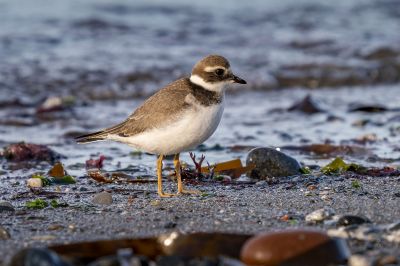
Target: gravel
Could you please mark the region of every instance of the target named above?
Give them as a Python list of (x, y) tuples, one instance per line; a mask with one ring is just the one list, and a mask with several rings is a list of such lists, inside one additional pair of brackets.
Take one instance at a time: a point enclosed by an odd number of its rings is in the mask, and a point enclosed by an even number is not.
[[(77, 192), (60, 196), (68, 203), (70, 207), (58, 208), (49, 207), (41, 210), (28, 210), (23, 207), (25, 201), (39, 196), (30, 194), (11, 193), (10, 196), (20, 195), (19, 199), (14, 199), (13, 204), (16, 208), (16, 212), (3, 212), (1, 218), (1, 225), (10, 235), (10, 239), (1, 240), (0, 257), (4, 264), (16, 250), (27, 247), (104, 239), (131, 238), (152, 236), (173, 230), (184, 232), (221, 232), (254, 233), (264, 232), (282, 228), (307, 227), (329, 229), (329, 224), (322, 223), (313, 225), (306, 224), (305, 217), (313, 211), (323, 208), (332, 208), (337, 215), (351, 214), (366, 217), (376, 224), (389, 224), (399, 220), (400, 199), (396, 194), (400, 189), (398, 177), (370, 178), (360, 180), (361, 188), (353, 188), (350, 179), (327, 177), (321, 178), (317, 186), (311, 192), (306, 189), (307, 177), (296, 178), (295, 185), (288, 187), (285, 181), (274, 185), (245, 185), (214, 183), (204, 183), (193, 187), (204, 192), (203, 196), (184, 196), (173, 198), (160, 199), (155, 192), (155, 184), (98, 186), (87, 185), (89, 192), (106, 188), (113, 191), (113, 203), (107, 207), (90, 204), (93, 194)], [(390, 254), (400, 257), (398, 245), (382, 240), (377, 241), (349, 241), (352, 252), (368, 256), (379, 254)], [(176, 186), (172, 182), (166, 181), (164, 186), (171, 189)], [(291, 216), (289, 220), (279, 219), (285, 215)], [(62, 191), (69, 187), (64, 186)]]

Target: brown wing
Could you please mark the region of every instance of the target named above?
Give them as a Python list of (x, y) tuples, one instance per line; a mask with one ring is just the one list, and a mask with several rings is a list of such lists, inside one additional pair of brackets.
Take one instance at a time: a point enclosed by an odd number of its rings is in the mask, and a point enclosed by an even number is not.
[(101, 140), (106, 138), (110, 134), (116, 134), (120, 136), (127, 137), (143, 132), (149, 129), (167, 124), (174, 120), (182, 111), (189, 106), (185, 101), (186, 96), (190, 93), (190, 84), (189, 79), (185, 78), (174, 82), (168, 85), (149, 98), (127, 118), (124, 122), (109, 128), (93, 133), (81, 136), (77, 138), (78, 143), (83, 143)]

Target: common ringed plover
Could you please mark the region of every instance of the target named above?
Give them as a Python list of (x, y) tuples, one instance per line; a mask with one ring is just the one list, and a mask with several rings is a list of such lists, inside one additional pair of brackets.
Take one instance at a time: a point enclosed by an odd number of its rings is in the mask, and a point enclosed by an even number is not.
[[(224, 108), (224, 93), (227, 85), (233, 83), (246, 84), (246, 81), (234, 75), (231, 70), (230, 65), (227, 59), (218, 55), (209, 55), (201, 60), (194, 66), (190, 78), (183, 78), (171, 83), (157, 92), (149, 98), (123, 122), (111, 127), (97, 132), (77, 137), (77, 143), (88, 143), (97, 141), (110, 140), (121, 142), (148, 153), (159, 155), (157, 162), (158, 192), (159, 196), (165, 197), (194, 192), (184, 189), (181, 178), (179, 156), (181, 152), (190, 150), (195, 148), (209, 138), (215, 131), (221, 119)], [(174, 155), (174, 164), (178, 185), (177, 194), (164, 193), (162, 186), (162, 163), (164, 155)]]

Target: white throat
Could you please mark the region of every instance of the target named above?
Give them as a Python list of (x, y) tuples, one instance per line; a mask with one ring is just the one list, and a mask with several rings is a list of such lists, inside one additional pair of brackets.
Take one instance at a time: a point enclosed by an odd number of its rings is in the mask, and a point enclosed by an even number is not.
[(190, 77), (190, 81), (195, 84), (204, 88), (205, 89), (216, 92), (222, 92), (224, 91), (227, 84), (226, 82), (210, 83), (207, 82), (199, 76), (197, 75), (191, 75)]

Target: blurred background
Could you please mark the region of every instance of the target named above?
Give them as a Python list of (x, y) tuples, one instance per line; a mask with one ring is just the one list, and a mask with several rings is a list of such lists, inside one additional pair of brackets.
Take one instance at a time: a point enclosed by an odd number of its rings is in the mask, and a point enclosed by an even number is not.
[[(400, 3), (396, 0), (350, 0), (323, 1), (313, 0), (225, 1), (221, 3), (212, 0), (192, 1), (175, 0), (171, 1), (75, 0), (62, 1), (44, 0), (29, 0), (7, 1), (1, 0), (0, 8), (0, 146), (21, 141), (47, 144), (67, 157), (65, 161), (70, 168), (92, 155), (106, 154), (112, 160), (107, 167), (120, 167), (139, 163), (146, 171), (153, 168), (153, 158), (147, 155), (134, 159), (129, 154), (131, 149), (121, 144), (112, 143), (78, 146), (74, 144), (73, 136), (107, 127), (121, 121), (135, 109), (145, 97), (177, 78), (189, 75), (193, 64), (207, 54), (216, 53), (229, 58), (235, 73), (248, 81), (248, 85), (232, 88), (221, 126), (214, 135), (199, 151), (207, 151), (208, 159), (212, 162), (238, 157), (242, 158), (251, 146), (268, 146), (287, 147), (290, 153), (296, 153), (305, 163), (320, 163), (320, 157), (303, 149), (301, 145), (328, 143), (339, 147), (346, 145), (354, 148), (345, 149), (348, 159), (373, 164), (393, 163), (400, 158), (399, 145), (400, 125), (399, 108), (400, 52)], [(311, 105), (312, 111), (308, 111), (300, 104)], [(301, 102), (310, 93), (309, 98)]]

